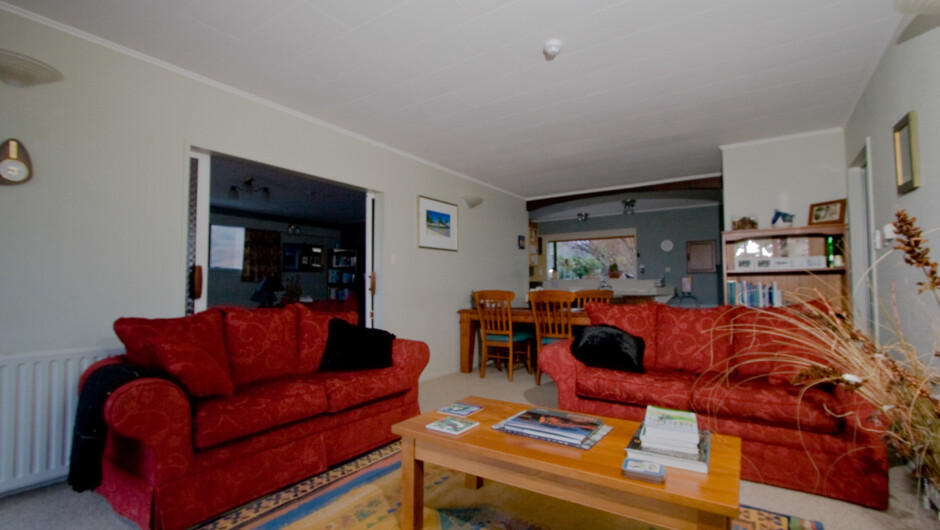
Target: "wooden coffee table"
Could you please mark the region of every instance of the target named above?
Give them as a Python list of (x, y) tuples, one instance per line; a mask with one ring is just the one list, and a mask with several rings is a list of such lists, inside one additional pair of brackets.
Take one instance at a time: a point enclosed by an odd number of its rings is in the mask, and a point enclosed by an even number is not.
[(469, 485), (479, 486), (481, 477), (667, 528), (701, 528), (726, 530), (739, 512), (741, 441), (736, 437), (713, 434), (708, 474), (667, 468), (666, 484), (654, 484), (622, 477), (621, 469), (626, 446), (638, 426), (638, 422), (607, 418), (601, 418), (614, 429), (589, 451), (492, 430), (492, 425), (532, 406), (471, 396), (457, 401), (483, 406), (482, 410), (468, 417), (481, 425), (463, 434), (455, 436), (428, 430), (425, 425), (446, 415), (436, 412), (429, 412), (394, 425), (391, 432), (402, 436), (402, 528), (421, 528), (423, 523), (424, 462), (431, 463), (466, 473)]

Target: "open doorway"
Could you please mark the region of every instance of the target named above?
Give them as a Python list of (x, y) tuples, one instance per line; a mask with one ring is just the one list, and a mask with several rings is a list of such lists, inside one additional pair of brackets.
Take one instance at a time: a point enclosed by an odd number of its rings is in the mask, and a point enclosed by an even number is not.
[(366, 292), (367, 257), (372, 252), (367, 246), (368, 195), (364, 190), (309, 175), (305, 175), (227, 155), (213, 153), (203, 160), (209, 167), (207, 238), (208, 250), (204, 272), (203, 296), (206, 307), (233, 306), (253, 307), (282, 305), (298, 301), (316, 309), (356, 310), (362, 323), (366, 323), (367, 305)]
[(875, 249), (872, 239), (875, 229), (873, 213), (873, 195), (871, 177), (869, 170), (871, 166), (870, 153), (870, 138), (868, 138), (865, 147), (857, 156), (849, 168), (847, 181), (848, 195), (848, 220), (850, 227), (850, 239), (849, 243), (852, 257), (851, 262), (855, 324), (871, 334), (877, 343), (879, 335), (879, 318), (877, 300), (877, 277), (873, 265), (876, 261)]

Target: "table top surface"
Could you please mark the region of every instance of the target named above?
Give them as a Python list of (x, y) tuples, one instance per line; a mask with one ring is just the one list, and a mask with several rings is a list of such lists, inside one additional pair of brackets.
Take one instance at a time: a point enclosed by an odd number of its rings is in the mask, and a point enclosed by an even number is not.
[(712, 434), (708, 474), (667, 467), (665, 484), (655, 484), (623, 477), (621, 468), (626, 446), (640, 424), (632, 421), (597, 416), (613, 430), (588, 451), (550, 442), (510, 434), (491, 429), (494, 424), (533, 406), (506, 402), (475, 396), (470, 396), (456, 401), (484, 407), (467, 418), (481, 424), (457, 436), (428, 430), (425, 425), (447, 416), (434, 410), (393, 425), (392, 433), (415, 439), (418, 448), (424, 442), (454, 451), (540, 470), (571, 479), (732, 517), (738, 516), (740, 483), (741, 441), (738, 437)]

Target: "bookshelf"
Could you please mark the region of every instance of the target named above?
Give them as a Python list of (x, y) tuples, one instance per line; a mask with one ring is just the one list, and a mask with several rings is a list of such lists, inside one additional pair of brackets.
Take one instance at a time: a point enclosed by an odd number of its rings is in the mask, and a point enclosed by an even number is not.
[[(848, 273), (850, 269), (847, 224), (828, 224), (794, 228), (735, 230), (722, 232), (722, 246), (724, 254), (723, 280), (725, 303), (730, 304), (736, 303), (731, 298), (732, 292), (737, 295), (737, 303), (744, 303), (740, 295), (742, 291), (753, 294), (760, 286), (770, 291), (770, 295), (758, 296), (751, 296), (746, 305), (768, 306), (773, 304), (773, 285), (784, 295), (776, 301), (785, 304), (792, 301), (787, 295), (798, 293), (804, 296), (811, 296), (814, 289), (830, 300), (834, 308), (846, 310), (850, 292)], [(729, 286), (729, 282), (736, 282), (733, 291)]]
[(356, 250), (346, 249), (331, 249), (327, 281), (328, 286), (329, 298), (335, 300), (345, 300), (355, 292), (356, 281), (357, 277), (358, 253)]

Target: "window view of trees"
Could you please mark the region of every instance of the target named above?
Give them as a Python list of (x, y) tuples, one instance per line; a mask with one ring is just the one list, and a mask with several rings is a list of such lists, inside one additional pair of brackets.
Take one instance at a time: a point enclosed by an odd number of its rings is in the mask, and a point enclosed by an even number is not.
[[(635, 236), (581, 240), (559, 241), (551, 242), (548, 246), (548, 261), (550, 268), (557, 272), (557, 279), (587, 279), (607, 277), (612, 272), (626, 278), (635, 278), (637, 273), (637, 257)], [(612, 270), (613, 264), (617, 267)]]

